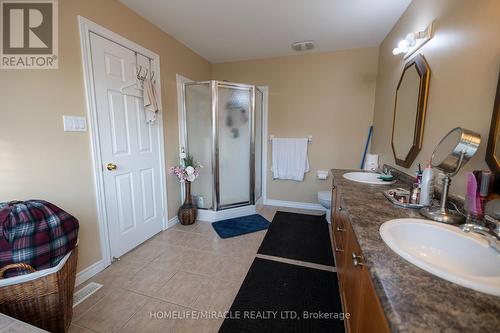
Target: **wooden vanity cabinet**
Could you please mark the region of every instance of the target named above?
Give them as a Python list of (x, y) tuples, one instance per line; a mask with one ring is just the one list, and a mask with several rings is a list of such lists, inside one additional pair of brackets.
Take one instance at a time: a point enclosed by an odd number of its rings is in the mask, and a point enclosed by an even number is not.
[(341, 202), (340, 189), (333, 184), (332, 191), (331, 227), (332, 229), (331, 233), (332, 235), (333, 245), (332, 247), (334, 252), (335, 258), (335, 262), (339, 278), (339, 283), (342, 291), (342, 284), (343, 280), (340, 277), (343, 273), (345, 265), (345, 262), (343, 254), (345, 252), (346, 238), (346, 232), (344, 219)]
[(364, 332), (375, 333), (382, 332), (380, 333), (390, 332), (383, 310), (370, 278), (367, 266), (365, 265), (363, 256), (355, 234), (353, 230), (347, 214), (342, 206), (342, 199), (340, 190), (334, 183), (332, 195), (332, 223), (333, 247), (338, 275), (339, 285), (344, 312), (351, 315), (346, 321), (346, 330), (350, 333)]
[(357, 322), (357, 332), (380, 332), (385, 333), (390, 331), (382, 306), (376, 294), (370, 277), (366, 268), (364, 268), (361, 273), (361, 280), (360, 287), (362, 291), (360, 305), (360, 315)]
[(332, 191), (331, 200), (331, 208), (330, 217), (331, 225), (330, 223), (331, 230), (331, 234), (332, 246), (335, 251), (335, 245), (336, 241), (335, 237), (336, 237), (334, 230), (337, 222), (335, 220), (337, 215), (335, 213), (337, 202), (337, 197), (339, 192), (336, 186), (337, 185), (332, 185), (331, 193)]
[(360, 317), (359, 308), (360, 308), (361, 284), (361, 275), (359, 270), (360, 266), (353, 266), (350, 254), (355, 253), (360, 253), (359, 248), (354, 238), (353, 240), (354, 235), (349, 225), (346, 231), (346, 243), (343, 261), (345, 266), (339, 276), (342, 296), (344, 308), (344, 312), (351, 314), (347, 321), (348, 332), (358, 332), (357, 328)]

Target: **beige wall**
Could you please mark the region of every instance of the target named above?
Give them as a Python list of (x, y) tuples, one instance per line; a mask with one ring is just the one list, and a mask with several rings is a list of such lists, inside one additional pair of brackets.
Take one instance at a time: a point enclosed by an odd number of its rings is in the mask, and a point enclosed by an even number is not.
[[(311, 170), (306, 176), (304, 182), (273, 180), (268, 170), (268, 198), (281, 200), (317, 203), (317, 191), (329, 189), (330, 181), (320, 181), (315, 178), (317, 169), (326, 170), (333, 168), (359, 168), (369, 125), (371, 124), (373, 112), (378, 51), (377, 47), (358, 50), (284, 57), (217, 64), (213, 66), (212, 76), (215, 79), (269, 86), (269, 134), (278, 137), (300, 137), (313, 136), (313, 142), (309, 146), (309, 155)], [(272, 158), (269, 148), (268, 162)]]
[[(16, 199), (21, 200), (35, 198), (49, 200), (77, 217), (81, 222), (80, 239), (79, 271), (100, 259), (99, 239), (89, 133), (64, 133), (62, 125), (62, 115), (86, 116), (86, 110), (77, 15), (85, 17), (159, 54), (161, 59), (162, 96), (165, 116), (164, 121), (167, 166), (178, 162), (178, 134), (175, 74), (179, 73), (195, 80), (208, 80), (211, 73), (211, 65), (193, 52), (115, 0), (59, 0), (59, 69), (34, 71), (6, 70), (0, 72), (0, 201)], [(168, 203), (169, 217), (174, 216), (179, 205), (179, 186), (175, 179), (168, 177)]]
[[(457, 126), (461, 126), (479, 132), (482, 137), (482, 144), (477, 154), (463, 170), (488, 169), (484, 159), (500, 64), (500, 1), (496, 0), (414, 0), (410, 6), (380, 46), (376, 99), (374, 115), (374, 137), (372, 151), (381, 155), (383, 161), (394, 164), (394, 160), (390, 146), (395, 89), (403, 66), (402, 57), (392, 55), (391, 51), (408, 32), (419, 31), (435, 19), (435, 36), (419, 52), (424, 55), (431, 68), (430, 89), (422, 150), (410, 169), (399, 168), (406, 172), (413, 174), (417, 162), (423, 162), (429, 159), (435, 146), (448, 131)], [(462, 172), (453, 179), (452, 192), (463, 197), (465, 188), (465, 179)]]

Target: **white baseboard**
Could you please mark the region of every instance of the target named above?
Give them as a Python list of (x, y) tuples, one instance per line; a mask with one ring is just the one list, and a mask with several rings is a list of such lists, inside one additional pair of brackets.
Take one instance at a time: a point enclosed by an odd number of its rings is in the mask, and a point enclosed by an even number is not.
[(178, 217), (176, 216), (174, 217), (169, 220), (168, 219), (167, 225), (167, 229), (173, 226), (178, 223), (179, 223)]
[(266, 199), (264, 203), (264, 205), (275, 206), (291, 208), (302, 209), (311, 210), (326, 211), (326, 210), (321, 204), (317, 203), (307, 203), (303, 202), (287, 201), (271, 199)]
[(256, 213), (256, 205), (250, 205), (219, 211), (206, 210), (198, 209), (198, 219), (202, 221), (212, 222), (244, 216), (254, 214)]
[(75, 285), (78, 286), (94, 276), (106, 268), (103, 260), (101, 260), (97, 262), (84, 269), (83, 270), (76, 274), (76, 278)]

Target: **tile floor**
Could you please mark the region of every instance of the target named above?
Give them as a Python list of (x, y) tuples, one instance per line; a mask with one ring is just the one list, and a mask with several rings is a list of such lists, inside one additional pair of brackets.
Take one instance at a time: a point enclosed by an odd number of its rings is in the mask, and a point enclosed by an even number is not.
[[(217, 332), (223, 319), (166, 319), (164, 314), (168, 312), (173, 314), (186, 315), (192, 311), (228, 311), (252, 262), (261, 243), (266, 231), (262, 231), (227, 239), (220, 239), (209, 223), (199, 221), (190, 227), (178, 224), (154, 237), (122, 257), (121, 259), (87, 282), (92, 281), (103, 284), (102, 288), (75, 308), (70, 333), (104, 332)], [(311, 214), (325, 214), (321, 212), (264, 206), (259, 209), (260, 214), (271, 221), (277, 210)]]

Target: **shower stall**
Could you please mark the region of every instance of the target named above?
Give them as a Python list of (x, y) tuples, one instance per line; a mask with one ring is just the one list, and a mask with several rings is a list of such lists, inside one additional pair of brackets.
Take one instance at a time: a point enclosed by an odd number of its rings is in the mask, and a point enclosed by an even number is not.
[(192, 191), (193, 199), (200, 209), (200, 218), (204, 212), (216, 212), (246, 206), (251, 209), (260, 199), (262, 195), (263, 123), (263, 93), (257, 86), (221, 81), (186, 82), (183, 87), (184, 105), (182, 109), (184, 113), (181, 118), (181, 145), (185, 152), (191, 155), (204, 166), (200, 171), (200, 175), (192, 185)]

